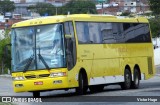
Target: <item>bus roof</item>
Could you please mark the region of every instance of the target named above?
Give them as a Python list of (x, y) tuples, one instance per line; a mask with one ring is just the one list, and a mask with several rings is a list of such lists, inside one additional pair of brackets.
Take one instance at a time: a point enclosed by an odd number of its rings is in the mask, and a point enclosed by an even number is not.
[(72, 15), (63, 15), (51, 16), (43, 17), (27, 20), (13, 24), (12, 27), (12, 28), (19, 27), (31, 26), (40, 25), (49, 24), (56, 23), (60, 23), (62, 22), (74, 20), (75, 21), (87, 21), (102, 22), (119, 22), (134, 23), (148, 23), (148, 20), (146, 18), (142, 17), (132, 18), (120, 16), (102, 15), (85, 14), (74, 14)]

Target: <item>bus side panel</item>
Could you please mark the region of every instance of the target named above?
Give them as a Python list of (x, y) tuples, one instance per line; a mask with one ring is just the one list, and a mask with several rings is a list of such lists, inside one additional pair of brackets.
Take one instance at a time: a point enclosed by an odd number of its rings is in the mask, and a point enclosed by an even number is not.
[(93, 63), (93, 51), (90, 49), (91, 47), (87, 45), (83, 45), (84, 44), (80, 45), (77, 45), (77, 61), (75, 67), (71, 70), (69, 70), (68, 76), (69, 82), (69, 86), (72, 87), (78, 87), (78, 76), (81, 69), (84, 69), (86, 72), (88, 78), (88, 82), (89, 84), (89, 80), (90, 76)]
[(78, 57), (77, 62), (76, 66), (73, 68), (73, 69), (68, 72), (69, 87), (71, 88), (74, 87), (78, 87), (78, 76), (81, 69), (84, 69), (86, 72), (88, 79), (89, 82), (91, 67), (92, 69), (92, 60), (80, 60)]
[(92, 71), (91, 75), (92, 77), (96, 77), (111, 76), (117, 75), (120, 74), (116, 71), (119, 67), (119, 62), (117, 57), (118, 53), (116, 52), (116, 48), (111, 48), (114, 46), (112, 45), (108, 45), (102, 44), (100, 45), (93, 45), (95, 46), (91, 48), (95, 48), (91, 50), (94, 52), (93, 66), (92, 69), (91, 73)]
[(132, 75), (132, 81), (133, 79), (133, 74), (134, 68), (136, 64), (138, 65), (141, 73), (142, 80), (145, 79), (149, 79), (147, 78), (148, 72), (148, 66), (146, 65), (148, 65), (147, 61), (147, 57), (136, 57), (132, 58), (126, 57), (125, 58), (121, 58), (120, 61), (120, 68), (122, 72), (122, 75), (124, 75), (124, 71), (126, 66), (128, 65), (130, 68)]
[[(121, 70), (124, 70), (126, 65), (129, 65), (131, 69), (131, 70), (133, 74), (134, 66), (137, 64), (139, 66), (141, 73), (141, 74), (145, 75), (145, 79), (147, 79), (151, 78), (154, 74), (155, 73), (153, 59), (153, 50), (151, 44), (152, 43), (145, 44), (147, 43), (142, 44), (140, 43), (138, 44), (128, 44), (127, 43), (126, 48), (119, 48), (119, 55), (121, 56), (120, 63)], [(121, 72), (124, 73), (124, 72), (125, 71)]]
[(90, 83), (89, 85), (94, 85), (101, 84), (112, 83), (121, 82), (123, 81), (123, 77), (119, 74), (121, 73), (119, 69), (119, 61), (117, 49), (114, 44), (103, 44), (99, 45), (94, 45), (94, 46), (92, 50), (94, 53), (94, 57), (93, 61), (92, 70), (90, 74), (91, 74)]

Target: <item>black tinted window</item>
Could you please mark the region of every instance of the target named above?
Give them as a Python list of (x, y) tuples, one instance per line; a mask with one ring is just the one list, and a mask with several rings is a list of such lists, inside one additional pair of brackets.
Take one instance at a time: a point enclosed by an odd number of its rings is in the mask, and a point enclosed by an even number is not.
[(135, 23), (137, 24), (134, 24), (129, 28), (127, 30), (126, 29), (124, 33), (126, 33), (125, 36), (125, 42), (132, 43), (140, 43), (147, 42), (151, 42), (150, 33), (148, 24), (144, 24), (138, 23), (140, 24)]
[(66, 48), (67, 63), (67, 67), (69, 71), (70, 70), (75, 66), (76, 62), (76, 43), (74, 35), (74, 31), (73, 24), (72, 22), (65, 22), (64, 25), (65, 30), (65, 34)]
[(113, 34), (113, 28), (112, 23), (99, 23), (101, 27), (101, 29), (100, 29), (102, 37), (103, 43), (115, 43), (116, 42), (115, 38)]
[(88, 23), (89, 25), (89, 38), (92, 43), (102, 43), (102, 37), (100, 27), (100, 23), (94, 23), (90, 22)]
[(114, 36), (117, 43), (125, 42), (124, 41), (124, 37), (123, 24), (121, 23), (112, 23), (113, 27), (113, 36)]
[(150, 33), (148, 24), (140, 23), (108, 23), (106, 22), (102, 23), (98, 22), (100, 23), (92, 22), (76, 22), (76, 26), (79, 43), (114, 43), (138, 43), (151, 42)]
[(87, 22), (76, 22), (76, 27), (78, 38), (79, 43), (90, 43), (89, 37), (89, 33), (88, 24)]

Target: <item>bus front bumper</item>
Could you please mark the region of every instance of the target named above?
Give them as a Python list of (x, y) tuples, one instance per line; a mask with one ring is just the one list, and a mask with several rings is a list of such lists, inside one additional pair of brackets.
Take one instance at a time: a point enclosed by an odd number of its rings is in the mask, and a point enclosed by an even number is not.
[(35, 91), (45, 91), (50, 90), (63, 89), (68, 88), (68, 78), (66, 77), (58, 77), (56, 78), (51, 78), (35, 79), (31, 79), (20, 81), (13, 81), (14, 92), (20, 92)]

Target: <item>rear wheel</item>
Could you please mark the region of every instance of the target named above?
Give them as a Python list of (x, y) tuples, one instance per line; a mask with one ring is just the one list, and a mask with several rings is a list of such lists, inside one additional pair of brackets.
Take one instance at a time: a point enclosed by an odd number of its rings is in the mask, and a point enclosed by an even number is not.
[(130, 88), (131, 86), (132, 79), (131, 72), (130, 73), (129, 69), (125, 69), (124, 78), (124, 82), (120, 84), (122, 89), (124, 89), (125, 90)]
[(132, 81), (132, 83), (131, 88), (135, 89), (139, 88), (140, 78), (139, 79), (140, 75), (139, 77), (140, 74), (138, 70), (136, 68), (134, 71), (134, 81)]
[(38, 91), (34, 91), (33, 93), (33, 97), (40, 97), (40, 92)]
[(78, 84), (79, 82), (79, 87), (76, 88), (76, 92), (78, 95), (82, 95), (86, 93), (88, 88), (87, 89), (87, 85), (84, 83), (87, 82), (84, 78), (83, 74), (81, 72), (79, 75)]

